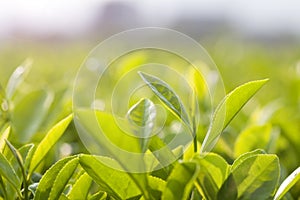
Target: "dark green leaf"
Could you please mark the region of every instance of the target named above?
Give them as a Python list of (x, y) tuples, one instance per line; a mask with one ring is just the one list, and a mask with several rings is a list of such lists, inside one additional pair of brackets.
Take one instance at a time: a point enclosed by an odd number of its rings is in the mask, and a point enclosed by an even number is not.
[(4, 177), (14, 188), (15, 189), (18, 191), (21, 184), (19, 177), (17, 176), (15, 171), (9, 162), (6, 158), (1, 152), (0, 155), (0, 175)]
[(237, 199), (238, 195), (237, 185), (236, 184), (232, 174), (231, 173), (223, 184), (218, 192), (217, 196), (217, 200), (222, 200), (224, 199), (233, 200)]

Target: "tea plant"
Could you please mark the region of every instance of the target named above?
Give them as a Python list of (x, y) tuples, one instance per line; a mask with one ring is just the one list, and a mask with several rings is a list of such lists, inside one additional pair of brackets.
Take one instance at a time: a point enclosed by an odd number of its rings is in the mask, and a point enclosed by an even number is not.
[[(40, 142), (26, 144), (17, 148), (9, 140), (13, 140), (11, 128), (17, 131), (21, 129), (16, 119), (10, 116), (15, 114), (19, 104), (13, 106), (12, 98), (18, 85), (22, 82), (23, 76), (16, 71), (8, 83), (6, 91), (1, 90), (1, 113), (2, 125), (0, 145), (0, 195), (2, 199), (33, 199), (38, 200), (51, 199), (205, 199), (209, 200), (220, 199), (292, 199), (289, 191), (300, 179), (299, 167), (283, 181), (280, 180), (280, 163), (277, 155), (267, 153), (262, 149), (252, 149), (261, 146), (261, 143), (247, 146), (247, 138), (255, 131), (268, 132), (268, 125), (264, 126), (251, 128), (242, 133), (236, 144), (236, 159), (230, 163), (220, 155), (211, 151), (215, 146), (222, 133), (239, 111), (268, 80), (261, 80), (249, 82), (238, 87), (224, 97), (215, 110), (207, 132), (203, 141), (199, 140), (200, 131), (197, 124), (197, 102), (193, 96), (191, 100), (190, 108), (185, 108), (180, 98), (172, 88), (165, 82), (157, 77), (143, 72), (138, 72), (141, 78), (165, 107), (171, 111), (187, 128), (194, 140), (190, 148), (176, 161), (167, 166), (163, 165), (165, 161), (171, 158), (176, 158), (178, 152), (169, 148), (162, 138), (155, 136), (137, 139), (137, 146), (129, 140), (125, 148), (136, 148), (142, 153), (151, 152), (157, 157), (158, 163), (166, 167), (147, 173), (130, 173), (105, 166), (104, 161), (113, 163), (117, 166), (122, 167), (125, 161), (120, 159), (84, 154), (71, 155), (60, 159), (41, 175), (39, 169), (51, 150), (60, 139), (74, 118), (72, 112), (50, 128)], [(144, 98), (139, 101), (128, 110), (127, 117), (128, 122), (138, 125), (138, 129), (131, 126), (133, 132), (139, 135), (146, 136), (151, 133), (155, 119), (155, 104), (149, 99)], [(95, 111), (97, 116), (113, 124), (113, 119), (109, 114)], [(38, 125), (24, 126), (29, 128), (26, 137), (30, 139), (38, 129)], [(154, 154), (156, 150), (163, 147), (167, 150), (160, 157)], [(35, 112), (28, 122), (43, 123), (35, 120)], [(50, 101), (49, 98), (37, 98), (42, 102)], [(120, 133), (118, 140), (127, 141)], [(25, 101), (19, 101), (22, 105)], [(87, 115), (87, 121), (91, 118)]]

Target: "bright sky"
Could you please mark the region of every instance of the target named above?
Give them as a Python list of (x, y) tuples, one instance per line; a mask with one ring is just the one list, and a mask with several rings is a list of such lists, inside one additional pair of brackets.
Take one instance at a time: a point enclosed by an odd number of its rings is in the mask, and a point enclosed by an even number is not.
[[(163, 26), (176, 19), (183, 14), (187, 16), (224, 17), (230, 21), (234, 27), (248, 31), (268, 32), (269, 31), (288, 30), (294, 33), (300, 33), (300, 1), (292, 0), (253, 0), (249, 1), (229, 0), (206, 0), (202, 1), (196, 0), (187, 1), (177, 0), (124, 0), (120, 2), (132, 3), (136, 7), (142, 18), (151, 24), (157, 26)], [(84, 32), (93, 18), (96, 10), (95, 8), (100, 8), (111, 0), (0, 0), (0, 35), (8, 35), (14, 30), (18, 29), (34, 30), (34, 32), (43, 34), (52, 31), (62, 33), (77, 33)]]

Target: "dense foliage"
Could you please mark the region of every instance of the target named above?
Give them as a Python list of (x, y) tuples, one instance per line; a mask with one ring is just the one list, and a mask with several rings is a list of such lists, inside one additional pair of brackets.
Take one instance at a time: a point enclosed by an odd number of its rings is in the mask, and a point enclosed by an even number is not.
[[(205, 100), (195, 103), (193, 96), (188, 107), (176, 92), (176, 88), (172, 88), (169, 83), (149, 73), (139, 72), (140, 77), (153, 93), (153, 98), (143, 98), (133, 102), (126, 115), (130, 123), (140, 124), (142, 129), (132, 129), (136, 134), (147, 135), (152, 130), (150, 125), (155, 119), (154, 101), (160, 102), (172, 114), (171, 118), (182, 123), (195, 140), (179, 159), (170, 165), (148, 173), (129, 173), (108, 167), (101, 161), (108, 161), (122, 166), (124, 160), (117, 160), (107, 157), (90, 155), (80, 141), (74, 128), (71, 97), (73, 87), (66, 81), (53, 84), (46, 88), (47, 83), (42, 84), (44, 78), (31, 78), (41, 80), (41, 86), (30, 83), (30, 77), (35, 71), (31, 67), (31, 62), (28, 60), (15, 70), (0, 90), (1, 103), (0, 122), (1, 126), (0, 151), (0, 194), (2, 199), (152, 199), (295, 199), (299, 198), (300, 158), (299, 120), (300, 80), (299, 67), (291, 67), (292, 72), (287, 79), (279, 75), (280, 71), (271, 76), (271, 80), (265, 79), (248, 82), (237, 87), (227, 94), (214, 110), (205, 109)], [(150, 140), (142, 138), (136, 141), (128, 141), (128, 150), (152, 153), (165, 146), (172, 134), (171, 129), (169, 134), (160, 137), (154, 136)], [(276, 96), (278, 91), (268, 85), (275, 86), (273, 77), (278, 75), (284, 84), (278, 90), (288, 85), (285, 97), (279, 100), (269, 98)], [(181, 154), (181, 148), (165, 150), (166, 158), (156, 157), (159, 163)], [(210, 120), (197, 123), (197, 108), (205, 115), (211, 116)], [(128, 66), (138, 64), (143, 57), (137, 56), (124, 63)], [(193, 79), (196, 89), (201, 90), (198, 79)], [(95, 111), (100, 120), (104, 113), (100, 111)], [(171, 122), (167, 122), (165, 126), (171, 126)], [(89, 111), (85, 111), (89, 120)], [(125, 137), (117, 139), (127, 141)], [(252, 98), (256, 100), (246, 103)], [(112, 120), (109, 116), (105, 120)]]

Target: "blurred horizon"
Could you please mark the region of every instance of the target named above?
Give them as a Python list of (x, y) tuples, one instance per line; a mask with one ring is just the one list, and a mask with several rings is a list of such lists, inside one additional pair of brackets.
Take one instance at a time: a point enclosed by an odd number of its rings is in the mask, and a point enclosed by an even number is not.
[(34, 42), (49, 41), (72, 41), (100, 39), (106, 38), (116, 33), (129, 29), (150, 26), (160, 27), (173, 29), (188, 35), (197, 40), (207, 37), (215, 37), (227, 35), (242, 40), (254, 40), (273, 43), (294, 43), (294, 41), (300, 42), (300, 13), (298, 9), (300, 6), (300, 2), (291, 0), (283, 1), (278, 0), (274, 1), (269, 0), (263, 1), (256, 0), (249, 2), (242, 2), (235, 0), (226, 1), (222, 0), (204, 1), (151, 1), (115, 1), (107, 0), (103, 1), (95, 0), (88, 0), (84, 1), (76, 0), (49, 1), (45, 0), (38, 1), (32, 0), (23, 1), (19, 0), (5, 1), (0, 2), (0, 40), (3, 44), (8, 41), (17, 41), (21, 40)]

